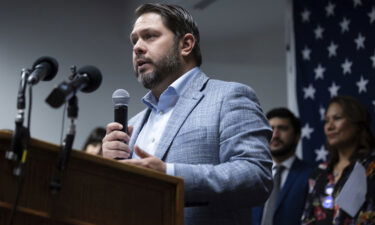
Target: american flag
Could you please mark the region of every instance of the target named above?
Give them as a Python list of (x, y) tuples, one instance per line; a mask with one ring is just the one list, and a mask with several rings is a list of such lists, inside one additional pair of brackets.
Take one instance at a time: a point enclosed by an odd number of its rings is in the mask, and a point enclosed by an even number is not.
[(304, 160), (315, 163), (327, 160), (328, 154), (325, 148), (325, 138), (323, 130), (325, 109), (330, 98), (337, 95), (349, 95), (358, 99), (367, 106), (372, 115), (373, 121), (375, 117), (375, 0), (293, 0), (294, 45), (295, 69), (296, 78), (295, 82), (296, 100), (300, 117), (302, 122), (302, 147)]

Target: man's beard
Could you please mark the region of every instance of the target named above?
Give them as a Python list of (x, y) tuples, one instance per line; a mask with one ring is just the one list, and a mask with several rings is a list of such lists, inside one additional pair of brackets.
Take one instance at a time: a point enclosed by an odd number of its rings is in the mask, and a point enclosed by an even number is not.
[(288, 144), (283, 146), (281, 149), (273, 150), (271, 150), (271, 155), (275, 157), (279, 157), (286, 156), (295, 152), (296, 148), (298, 143), (297, 143), (292, 142)]
[(145, 74), (139, 73), (136, 67), (135, 74), (138, 80), (144, 87), (148, 89), (152, 89), (163, 81), (167, 77), (172, 75), (172, 76), (180, 71), (182, 66), (182, 63), (179, 57), (178, 50), (178, 42), (175, 43), (168, 53), (161, 59), (155, 62), (142, 56), (139, 57), (139, 59), (143, 59), (154, 66), (154, 70), (150, 73)]

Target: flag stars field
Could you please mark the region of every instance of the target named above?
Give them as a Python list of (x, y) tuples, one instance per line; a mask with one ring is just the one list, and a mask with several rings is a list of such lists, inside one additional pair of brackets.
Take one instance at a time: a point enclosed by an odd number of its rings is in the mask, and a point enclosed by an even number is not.
[[(323, 129), (324, 123), (324, 112), (330, 99), (339, 95), (348, 95), (358, 99), (372, 112), (371, 116), (375, 119), (375, 7), (375, 0), (326, 0), (322, 1), (312, 0), (292, 0), (291, 12), (293, 16), (290, 24), (291, 30), (289, 47), (291, 45), (287, 68), (293, 68), (293, 73), (288, 73), (292, 78), (287, 80), (291, 91), (287, 93), (291, 100), (290, 107), (296, 109), (303, 125), (310, 125), (304, 129), (315, 129), (308, 139), (305, 135), (301, 142), (303, 159), (312, 163), (319, 161), (324, 161), (323, 152), (321, 145), (326, 142)], [(375, 122), (372, 127), (375, 131)], [(317, 153), (322, 154), (317, 158)]]

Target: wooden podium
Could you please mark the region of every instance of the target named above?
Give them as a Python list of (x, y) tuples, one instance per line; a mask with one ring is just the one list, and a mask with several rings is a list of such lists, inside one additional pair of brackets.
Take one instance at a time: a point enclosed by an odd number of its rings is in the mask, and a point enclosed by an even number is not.
[[(31, 138), (29, 146), (27, 160), (24, 168), (25, 174), (24, 184), (22, 186), (18, 207), (14, 217), (14, 225), (59, 225), (66, 224), (87, 225), (91, 224), (104, 225), (183, 225), (183, 179), (166, 175), (154, 171), (120, 163), (115, 161), (73, 150), (63, 177), (61, 190), (53, 194), (50, 189), (50, 184), (56, 170), (56, 166), (60, 149), (59, 146)], [(5, 153), (9, 148), (12, 136), (12, 132), (0, 131), (0, 225), (7, 225), (16, 195), (18, 177), (13, 175), (13, 163), (5, 158)]]

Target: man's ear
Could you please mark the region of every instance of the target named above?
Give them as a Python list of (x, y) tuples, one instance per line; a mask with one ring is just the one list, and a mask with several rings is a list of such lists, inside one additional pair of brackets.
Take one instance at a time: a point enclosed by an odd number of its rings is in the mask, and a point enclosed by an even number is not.
[(184, 57), (188, 56), (192, 51), (195, 45), (195, 38), (193, 34), (189, 33), (187, 33), (181, 38), (180, 43), (181, 51), (181, 55)]

